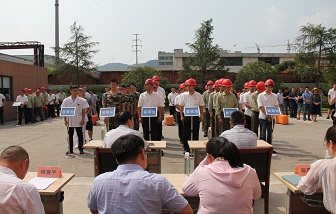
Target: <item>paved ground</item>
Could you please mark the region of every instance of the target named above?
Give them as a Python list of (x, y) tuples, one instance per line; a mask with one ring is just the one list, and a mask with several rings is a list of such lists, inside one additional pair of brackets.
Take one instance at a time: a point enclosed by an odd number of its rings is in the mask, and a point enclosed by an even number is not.
[[(66, 214), (90, 213), (86, 205), (86, 200), (89, 189), (93, 179), (93, 152), (90, 150), (85, 150), (85, 155), (79, 155), (77, 150), (75, 159), (63, 159), (64, 154), (67, 149), (66, 140), (66, 129), (61, 118), (57, 118), (32, 125), (24, 125), (19, 127), (15, 127), (15, 122), (8, 122), (4, 125), (0, 127), (0, 151), (9, 146), (15, 144), (26, 148), (30, 155), (31, 162), (30, 171), (36, 171), (38, 165), (48, 165), (61, 166), (63, 172), (71, 172), (77, 175), (64, 189), (65, 195), (63, 206)], [(322, 143), (326, 129), (332, 125), (331, 120), (326, 120), (325, 117), (318, 117), (317, 123), (293, 119), (290, 120), (288, 125), (276, 125), (274, 133), (274, 148), (278, 153), (278, 157), (272, 157), (271, 173), (283, 171), (293, 171), (296, 163), (311, 163), (320, 158), (324, 158), (325, 150)], [(167, 142), (167, 148), (162, 159), (162, 173), (182, 173), (183, 156), (182, 151), (177, 135), (177, 126), (164, 126), (164, 135)], [(270, 213), (274, 214), (279, 213), (284, 213), (286, 188), (271, 174), (270, 197)], [(254, 213), (263, 213), (263, 199), (256, 201)], [(100, 139), (101, 126), (94, 126), (94, 139)]]

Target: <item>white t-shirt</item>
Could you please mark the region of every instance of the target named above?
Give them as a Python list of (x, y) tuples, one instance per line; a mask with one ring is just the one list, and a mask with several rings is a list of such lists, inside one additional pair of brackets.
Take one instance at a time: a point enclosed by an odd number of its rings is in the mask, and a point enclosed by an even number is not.
[(336, 90), (333, 89), (335, 88), (331, 88), (328, 92), (328, 96), (330, 96), (330, 100), (333, 100), (336, 95)]
[(53, 105), (56, 97), (55, 94), (50, 94), (52, 95), (48, 94), (48, 101), (49, 105)]
[(75, 116), (71, 117), (67, 117), (67, 120), (69, 124), (69, 127), (82, 127), (80, 123), (81, 123), (82, 117), (82, 110), (88, 108), (89, 108), (87, 101), (85, 99), (78, 97), (73, 101), (72, 97), (70, 96), (63, 101), (61, 107), (76, 107), (75, 114)]
[(5, 96), (4, 95), (0, 93), (0, 107), (4, 106), (3, 105), (3, 101), (5, 98)]
[(245, 92), (242, 92), (240, 95), (239, 104), (243, 105), (242, 106), (242, 110), (245, 110), (244, 100), (243, 102)]
[(173, 93), (172, 92), (168, 94), (168, 99), (172, 101), (170, 103), (169, 101), (169, 106), (173, 106), (176, 105), (175, 99), (179, 94), (177, 92)]
[[(245, 102), (251, 105), (251, 93), (250, 91), (245, 93), (244, 92), (243, 99), (244, 104)], [(247, 115), (251, 117), (253, 112), (252, 111), (252, 110), (247, 107), (246, 106), (245, 104), (245, 109), (244, 114)]]
[(24, 95), (25, 96), (18, 95), (16, 99), (16, 102), (21, 102), (21, 104), (24, 104), (26, 102), (27, 104), (28, 100), (28, 97)]
[[(268, 94), (267, 94), (266, 91), (263, 92), (259, 94), (257, 100), (259, 110), (261, 106), (267, 107), (268, 106), (276, 107), (278, 106), (278, 102), (277, 97), (274, 93)], [(259, 114), (259, 119), (263, 119), (264, 121), (266, 118), (266, 116), (260, 109)], [(273, 119), (276, 117), (272, 116)]]
[(165, 90), (161, 87), (159, 86), (157, 89), (157, 91), (161, 96), (164, 100), (166, 98), (166, 94)]
[(186, 107), (191, 107), (204, 106), (205, 104), (201, 94), (195, 91), (194, 94), (191, 95), (188, 91), (188, 93), (184, 93), (180, 99), (180, 105)]
[(162, 98), (159, 94), (159, 93), (153, 91), (150, 95), (147, 91), (142, 93), (141, 92), (138, 103), (138, 107), (164, 107), (164, 102)]

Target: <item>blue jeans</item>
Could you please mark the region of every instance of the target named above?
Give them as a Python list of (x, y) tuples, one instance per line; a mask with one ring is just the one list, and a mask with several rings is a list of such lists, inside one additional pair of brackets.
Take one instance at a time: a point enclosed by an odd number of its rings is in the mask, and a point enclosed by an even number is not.
[[(260, 139), (265, 141), (270, 144), (272, 144), (272, 134), (273, 130), (272, 126), (272, 122), (267, 121), (269, 120), (260, 119)], [(266, 136), (266, 132), (267, 130), (267, 134)]]
[(303, 104), (303, 110), (304, 116), (304, 120), (306, 120), (306, 116), (308, 112), (308, 120), (310, 120), (310, 104)]
[(297, 113), (298, 112), (302, 112), (303, 110), (303, 103), (298, 103)]

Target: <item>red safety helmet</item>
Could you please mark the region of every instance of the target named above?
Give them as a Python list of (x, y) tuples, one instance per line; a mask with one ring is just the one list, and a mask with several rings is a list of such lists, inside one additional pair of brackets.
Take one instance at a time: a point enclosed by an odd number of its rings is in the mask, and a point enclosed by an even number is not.
[(274, 86), (274, 81), (271, 79), (269, 79), (265, 81), (265, 86), (271, 85)]
[(32, 89), (28, 89), (29, 94), (30, 93), (33, 93)]
[(260, 93), (264, 92), (266, 90), (265, 83), (263, 81), (259, 81), (256, 85), (256, 87), (259, 92)]
[(222, 82), (222, 86), (227, 87), (232, 87), (232, 83), (230, 79), (224, 79)]
[(40, 93), (41, 91), (40, 90), (36, 90), (36, 93)]
[(214, 85), (217, 86), (221, 85), (219, 83), (219, 81), (221, 80), (216, 80)]
[(247, 89), (249, 86), (249, 82), (246, 82), (244, 85), (244, 89)]
[(214, 82), (211, 80), (210, 79), (207, 83), (207, 85), (214, 85)]
[(186, 87), (187, 86), (196, 86), (197, 84), (195, 79), (191, 78), (189, 79), (185, 82)]
[(160, 80), (159, 76), (156, 75), (151, 78), (156, 81), (160, 81)]
[(152, 84), (153, 86), (154, 82), (152, 79), (147, 79), (145, 82), (145, 85)]
[(24, 90), (24, 92), (28, 92), (29, 89), (28, 88), (24, 88), (23, 92)]
[(154, 85), (153, 86), (154, 88), (158, 88), (158, 86), (157, 82), (154, 81)]
[(212, 85), (212, 89), (215, 89), (216, 86), (214, 85)]
[(180, 87), (178, 88), (182, 89), (185, 88), (185, 83), (180, 84)]
[(42, 85), (41, 90), (45, 90), (45, 86), (44, 88)]
[(249, 87), (256, 87), (256, 82), (254, 80), (250, 80), (252, 81), (249, 81)]

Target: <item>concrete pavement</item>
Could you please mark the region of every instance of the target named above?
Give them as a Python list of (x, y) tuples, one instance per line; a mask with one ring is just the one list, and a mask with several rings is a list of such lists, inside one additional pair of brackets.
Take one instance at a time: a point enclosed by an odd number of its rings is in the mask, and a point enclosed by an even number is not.
[[(84, 155), (79, 155), (79, 151), (75, 149), (76, 157), (73, 159), (64, 159), (64, 155), (67, 150), (66, 136), (66, 129), (61, 118), (56, 118), (34, 124), (24, 125), (15, 128), (15, 121), (6, 123), (5, 125), (0, 126), (0, 151), (11, 145), (19, 145), (25, 148), (29, 153), (31, 161), (29, 171), (36, 171), (38, 165), (46, 165), (61, 166), (63, 172), (68, 172), (75, 173), (76, 177), (69, 182), (63, 189), (65, 193), (65, 198), (63, 204), (64, 213), (69, 214), (83, 214), (90, 213), (86, 204), (87, 197), (93, 178), (93, 151), (86, 149)], [(270, 202), (270, 213), (274, 214), (279, 213), (284, 213), (285, 209), (285, 196), (286, 188), (273, 176), (272, 172), (293, 171), (296, 163), (311, 163), (320, 158), (324, 158), (325, 150), (322, 144), (326, 130), (332, 125), (332, 120), (326, 120), (325, 117), (318, 117), (318, 122), (316, 123), (300, 120), (290, 119), (288, 125), (282, 125), (276, 124), (274, 132), (274, 149), (278, 152), (278, 156), (272, 158), (271, 169)], [(162, 173), (182, 173), (183, 167), (183, 157), (181, 144), (179, 142), (177, 132), (177, 126), (164, 126), (164, 135), (167, 142), (167, 147), (162, 158)], [(254, 213), (263, 213), (263, 198), (255, 202)], [(100, 139), (101, 126), (94, 126), (94, 139)], [(202, 132), (199, 136), (203, 136)]]

